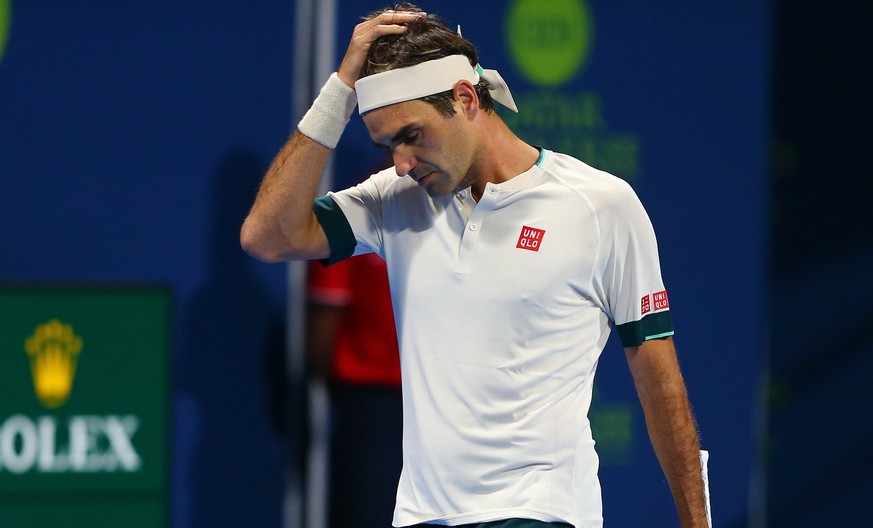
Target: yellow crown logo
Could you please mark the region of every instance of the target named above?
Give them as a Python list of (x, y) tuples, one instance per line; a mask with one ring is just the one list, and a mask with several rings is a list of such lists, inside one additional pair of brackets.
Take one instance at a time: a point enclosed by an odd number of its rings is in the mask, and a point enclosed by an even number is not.
[(44, 406), (54, 408), (61, 406), (66, 402), (71, 391), (77, 363), (77, 357), (82, 347), (82, 339), (73, 333), (72, 327), (54, 319), (37, 327), (33, 335), (26, 340), (25, 347), (29, 357), (35, 392)]

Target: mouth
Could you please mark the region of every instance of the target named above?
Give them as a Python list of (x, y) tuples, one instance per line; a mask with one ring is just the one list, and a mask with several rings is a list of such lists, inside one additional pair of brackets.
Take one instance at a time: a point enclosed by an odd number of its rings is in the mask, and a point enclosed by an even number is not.
[(413, 180), (417, 182), (419, 186), (424, 186), (431, 177), (435, 172), (434, 170), (423, 175), (418, 176), (414, 175), (410, 175), (413, 179)]

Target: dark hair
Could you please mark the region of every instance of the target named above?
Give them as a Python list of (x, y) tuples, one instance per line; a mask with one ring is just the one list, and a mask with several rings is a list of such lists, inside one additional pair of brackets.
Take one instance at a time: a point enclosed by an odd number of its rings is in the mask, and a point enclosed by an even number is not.
[[(368, 51), (366, 60), (361, 71), (361, 78), (394, 69), (412, 66), (423, 62), (460, 54), (466, 55), (473, 67), (478, 66), (478, 53), (474, 45), (449, 28), (437, 15), (430, 15), (409, 23), (407, 31), (399, 35), (386, 35), (375, 40)], [(421, 98), (431, 104), (445, 117), (450, 117), (456, 113), (453, 104), (453, 90), (447, 91)], [(489, 113), (493, 111), (493, 104), (487, 81), (481, 80), (476, 86), (480, 107)], [(422, 12), (419, 7), (410, 3), (400, 3), (393, 7), (374, 12), (363, 18), (367, 21), (386, 11)]]

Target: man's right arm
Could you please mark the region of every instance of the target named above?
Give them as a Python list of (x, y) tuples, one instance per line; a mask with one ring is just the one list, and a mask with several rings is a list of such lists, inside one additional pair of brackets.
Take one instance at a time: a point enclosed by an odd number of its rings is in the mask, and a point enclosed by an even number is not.
[(357, 25), (337, 75), (330, 80), (300, 125), (300, 129), (307, 133), (295, 132), (279, 152), (264, 178), (254, 204), (242, 227), (240, 238), (246, 252), (259, 259), (270, 262), (301, 259), (327, 258), (330, 252), (328, 240), (313, 212), (312, 205), (317, 193), (321, 175), (331, 150), (335, 146), (352, 110), (343, 106), (343, 91), (347, 92), (358, 79), (371, 43), (382, 36), (406, 32), (406, 24), (427, 14), (386, 11)]
[(262, 182), (254, 204), (242, 227), (240, 238), (242, 246), (247, 253), (261, 260), (272, 262), (299, 259), (326, 258), (329, 254), (328, 241), (312, 210), (312, 203), (316, 196), (321, 175), (331, 150), (299, 132), (295, 132), (276, 156)]

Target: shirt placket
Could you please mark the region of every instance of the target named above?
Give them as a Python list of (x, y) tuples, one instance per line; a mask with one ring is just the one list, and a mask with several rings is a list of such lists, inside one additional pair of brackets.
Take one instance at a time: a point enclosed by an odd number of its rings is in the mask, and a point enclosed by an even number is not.
[(484, 192), (478, 203), (473, 199), (468, 189), (458, 193), (460, 213), (466, 221), (461, 235), (456, 272), (460, 274), (469, 275), (472, 270), (473, 262), (480, 235), (488, 213), (492, 211), (497, 201), (498, 189), (488, 183)]

